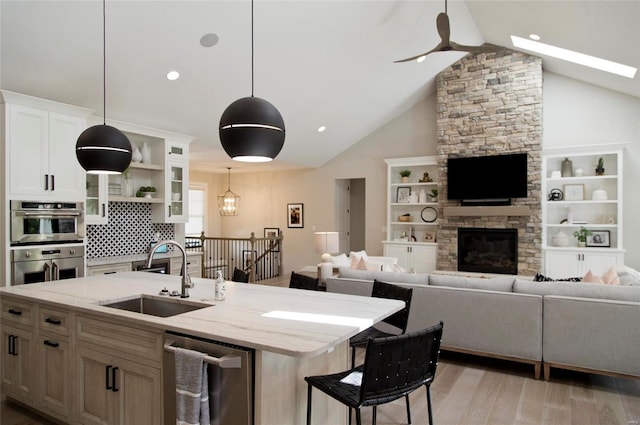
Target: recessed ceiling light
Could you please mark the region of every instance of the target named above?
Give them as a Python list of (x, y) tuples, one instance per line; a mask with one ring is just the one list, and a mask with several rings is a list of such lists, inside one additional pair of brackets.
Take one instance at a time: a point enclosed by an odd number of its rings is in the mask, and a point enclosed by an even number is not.
[(202, 47), (207, 47), (207, 48), (215, 46), (218, 43), (219, 39), (218, 35), (214, 33), (209, 33), (203, 35), (200, 40), (200, 43)]
[(321, 126), (316, 130), (319, 132), (324, 132), (326, 130), (326, 126)]
[(568, 61), (600, 70), (633, 79), (638, 69), (636, 68), (607, 60), (558, 47), (512, 35), (511, 39), (514, 46), (527, 50)]
[(423, 55), (416, 59), (416, 62), (419, 63), (423, 62), (426, 58), (426, 55)]
[(529, 33), (529, 38), (536, 41), (538, 41), (542, 38), (537, 34), (532, 34), (534, 33), (530, 34)]
[(173, 81), (178, 79), (180, 75), (179, 72), (175, 71), (171, 71), (167, 73), (166, 78), (169, 80)]

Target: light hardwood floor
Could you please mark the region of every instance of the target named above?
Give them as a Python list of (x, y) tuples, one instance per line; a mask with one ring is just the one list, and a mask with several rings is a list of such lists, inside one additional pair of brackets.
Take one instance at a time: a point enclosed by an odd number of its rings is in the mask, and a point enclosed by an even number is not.
[[(640, 380), (624, 379), (553, 369), (550, 383), (533, 379), (533, 370), (531, 366), (461, 354), (443, 353), (440, 360), (436, 378), (432, 387), (435, 425), (538, 425), (640, 425)], [(19, 406), (4, 401), (1, 406), (0, 425), (52, 425), (52, 423), (31, 414)], [(405, 402), (401, 400), (378, 407), (378, 425), (406, 424)], [(412, 423), (418, 425), (428, 424), (425, 389), (419, 389), (411, 395)], [(364, 424), (371, 424), (371, 408), (365, 408), (362, 415)], [(326, 396), (316, 390), (313, 395), (314, 399)]]

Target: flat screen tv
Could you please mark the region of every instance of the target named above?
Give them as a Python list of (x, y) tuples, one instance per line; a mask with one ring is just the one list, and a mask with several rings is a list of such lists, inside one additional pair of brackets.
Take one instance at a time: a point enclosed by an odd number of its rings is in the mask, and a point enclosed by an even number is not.
[(447, 163), (448, 170), (447, 185), (448, 199), (468, 201), (475, 204), (479, 201), (486, 201), (491, 204), (495, 201), (504, 203), (513, 198), (527, 198), (527, 153), (512, 154), (474, 157), (448, 158)]

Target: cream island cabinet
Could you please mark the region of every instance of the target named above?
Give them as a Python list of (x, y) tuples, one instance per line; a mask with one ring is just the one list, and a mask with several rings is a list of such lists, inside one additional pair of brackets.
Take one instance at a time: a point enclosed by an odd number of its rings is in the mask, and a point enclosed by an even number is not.
[[(253, 352), (253, 424), (260, 425), (305, 423), (307, 386), (303, 376), (337, 372), (349, 368), (348, 338), (402, 308), (401, 301), (228, 282), (225, 302), (213, 301), (213, 280), (195, 278), (188, 302), (201, 304), (199, 309), (165, 318), (108, 307), (104, 303), (133, 299), (143, 294), (154, 298), (164, 286), (171, 290), (180, 288), (180, 276), (130, 272), (11, 287), (0, 289), (2, 348), (1, 359), (2, 395), (17, 400), (39, 412), (66, 423), (81, 424), (168, 424), (176, 421), (164, 412), (163, 364), (165, 332), (171, 332), (246, 348)], [(314, 424), (347, 424), (347, 408), (327, 397), (319, 397), (314, 402), (312, 416)]]

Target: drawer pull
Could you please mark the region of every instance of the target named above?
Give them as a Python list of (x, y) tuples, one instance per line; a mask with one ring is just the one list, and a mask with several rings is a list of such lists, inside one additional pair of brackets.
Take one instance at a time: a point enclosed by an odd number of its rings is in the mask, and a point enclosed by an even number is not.
[(22, 311), (18, 310), (10, 309), (7, 311), (11, 314), (19, 316), (22, 315)]
[(117, 367), (113, 367), (112, 370), (112, 391), (114, 392), (118, 392), (119, 390), (116, 385), (116, 373), (119, 368)]
[(49, 347), (57, 348), (59, 345), (60, 344), (54, 341), (45, 340), (44, 343), (44, 345), (51, 346)]
[(57, 319), (51, 318), (46, 318), (45, 321), (46, 322), (50, 324), (57, 325), (61, 325), (61, 321)]

